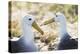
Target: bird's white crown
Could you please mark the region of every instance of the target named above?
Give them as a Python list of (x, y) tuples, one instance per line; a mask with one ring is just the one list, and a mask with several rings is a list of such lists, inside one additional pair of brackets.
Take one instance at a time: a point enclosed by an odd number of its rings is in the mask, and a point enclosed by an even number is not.
[(63, 13), (59, 12), (56, 13), (54, 18), (56, 22), (61, 22), (65, 21), (65, 17)]
[(33, 25), (31, 24), (35, 21), (35, 17), (32, 15), (28, 15), (24, 16), (22, 20), (24, 24), (31, 25)]

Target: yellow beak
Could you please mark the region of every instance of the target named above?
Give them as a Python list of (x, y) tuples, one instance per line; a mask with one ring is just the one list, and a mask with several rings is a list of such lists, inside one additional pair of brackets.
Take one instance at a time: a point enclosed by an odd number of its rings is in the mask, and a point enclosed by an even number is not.
[(50, 19), (44, 22), (43, 24), (45, 25), (49, 24), (53, 22), (54, 22), (56, 21), (52, 18), (53, 19)]
[(35, 29), (43, 35), (44, 33), (35, 21), (34, 21), (32, 25)]

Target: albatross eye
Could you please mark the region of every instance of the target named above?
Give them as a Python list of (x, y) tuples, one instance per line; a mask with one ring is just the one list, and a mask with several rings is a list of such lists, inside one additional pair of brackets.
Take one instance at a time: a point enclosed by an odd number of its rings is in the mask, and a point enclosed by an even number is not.
[(33, 19), (29, 18), (30, 21)]
[(58, 17), (58, 15), (55, 16)]

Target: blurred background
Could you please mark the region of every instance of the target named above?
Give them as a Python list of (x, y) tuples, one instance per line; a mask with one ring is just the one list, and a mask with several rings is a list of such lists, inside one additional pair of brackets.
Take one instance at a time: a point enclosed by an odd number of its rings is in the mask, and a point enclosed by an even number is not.
[(67, 30), (69, 34), (70, 35), (74, 38), (78, 37), (78, 5), (66, 4), (61, 4), (49, 3), (45, 3), (31, 2), (26, 2), (22, 1), (24, 2), (20, 1), (22, 2), (18, 1), (12, 1), (14, 2), (10, 2), (9, 5), (9, 27), (10, 25), (9, 29), (9, 33), (12, 35), (10, 36), (11, 38), (16, 37), (20, 37), (22, 34), (21, 23), (20, 19), (21, 21), (21, 17), (27, 15), (25, 14), (29, 14), (34, 15), (37, 23), (40, 27), (45, 33), (46, 34), (42, 35), (33, 28), (34, 36), (35, 34), (35, 42), (38, 47), (39, 47), (40, 51), (45, 51), (56, 50), (58, 42), (58, 32), (59, 32), (58, 28), (59, 28), (57, 23), (55, 23), (57, 22), (46, 25), (41, 26), (41, 24), (45, 21), (50, 18), (52, 18), (52, 14), (58, 12), (63, 12), (66, 17), (67, 23), (66, 21), (67, 25)]

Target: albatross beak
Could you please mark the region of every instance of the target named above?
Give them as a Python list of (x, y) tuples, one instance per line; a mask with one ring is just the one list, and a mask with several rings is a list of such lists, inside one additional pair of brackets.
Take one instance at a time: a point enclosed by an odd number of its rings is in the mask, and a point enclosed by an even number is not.
[(44, 22), (43, 24), (46, 25), (56, 21), (54, 19), (53, 17), (52, 19), (50, 19)]
[(35, 21), (34, 21), (32, 25), (35, 29), (43, 35), (44, 33)]

